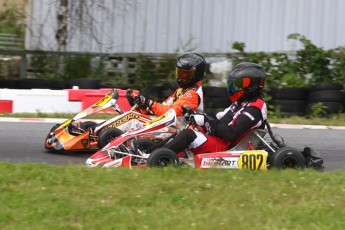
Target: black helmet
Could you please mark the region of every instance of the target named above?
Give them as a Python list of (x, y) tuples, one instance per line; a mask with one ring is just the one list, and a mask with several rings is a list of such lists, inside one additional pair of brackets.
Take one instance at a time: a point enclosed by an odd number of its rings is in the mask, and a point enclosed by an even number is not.
[(227, 80), (228, 91), (231, 101), (234, 102), (242, 98), (248, 98), (255, 95), (260, 92), (264, 86), (264, 80), (266, 76), (262, 66), (254, 63), (248, 62), (244, 62), (235, 66), (231, 71), (229, 76)]
[(188, 54), (184, 54), (177, 59), (176, 68), (176, 77), (178, 86), (184, 88), (194, 85), (195, 83), (199, 81), (204, 77), (206, 70), (206, 62), (204, 58), (200, 54), (194, 53), (186, 53)]

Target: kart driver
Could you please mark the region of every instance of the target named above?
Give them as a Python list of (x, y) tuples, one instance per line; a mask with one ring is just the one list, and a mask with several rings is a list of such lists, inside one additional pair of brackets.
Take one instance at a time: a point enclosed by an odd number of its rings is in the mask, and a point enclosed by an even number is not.
[(195, 154), (224, 151), (235, 144), (251, 130), (257, 128), (264, 128), (267, 117), (267, 110), (263, 94), (264, 81), (266, 75), (262, 66), (254, 63), (244, 62), (235, 66), (232, 70), (227, 80), (227, 88), (232, 104), (223, 111), (216, 114), (216, 118), (212, 118), (204, 114), (192, 114), (197, 125), (204, 126), (207, 133), (198, 132), (191, 129), (184, 129), (173, 139), (164, 146), (172, 150), (176, 153), (181, 153), (186, 147)]
[(150, 99), (141, 95), (133, 95), (129, 89), (127, 92), (126, 97), (128, 101), (131, 106), (137, 103), (140, 113), (147, 113), (159, 116), (167, 112), (169, 109), (174, 108), (177, 116), (182, 116), (183, 114), (182, 105), (186, 105), (194, 110), (199, 111), (203, 111), (203, 103), (202, 80), (205, 74), (206, 70), (206, 62), (203, 56), (199, 54), (195, 53), (186, 53), (179, 57), (178, 57), (176, 65), (176, 80), (178, 85), (178, 89), (162, 103), (157, 102)]

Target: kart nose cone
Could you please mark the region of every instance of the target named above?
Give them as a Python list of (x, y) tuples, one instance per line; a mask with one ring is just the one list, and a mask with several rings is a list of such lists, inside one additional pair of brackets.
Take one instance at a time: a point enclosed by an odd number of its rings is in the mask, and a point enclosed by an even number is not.
[(51, 150), (56, 151), (60, 150), (64, 150), (64, 147), (58, 139), (54, 136), (52, 137), (47, 139), (45, 144), (45, 148)]
[(94, 164), (93, 159), (89, 158), (88, 158), (85, 163), (86, 166), (89, 167), (95, 167), (98, 165)]
[(112, 160), (107, 153), (101, 152), (103, 151), (99, 151), (87, 159), (85, 163), (87, 167), (94, 167), (101, 166), (108, 162)]

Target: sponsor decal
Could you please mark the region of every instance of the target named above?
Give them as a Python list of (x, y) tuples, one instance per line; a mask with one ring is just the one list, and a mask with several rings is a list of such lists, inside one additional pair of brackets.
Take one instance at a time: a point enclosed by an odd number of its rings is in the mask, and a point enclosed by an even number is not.
[(122, 164), (123, 159), (122, 158), (114, 161), (110, 164), (109, 165), (109, 166), (116, 167), (120, 167)]
[(212, 158), (203, 158), (201, 162), (200, 168), (238, 168), (238, 163), (237, 165), (238, 157), (214, 157)]
[(90, 107), (95, 107), (102, 106), (108, 102), (109, 100), (110, 102), (110, 100), (116, 92), (115, 91), (114, 89), (103, 98), (99, 101)]
[(128, 114), (120, 119), (116, 121), (107, 127), (110, 128), (115, 128), (127, 122), (132, 119), (137, 119), (141, 116), (135, 113), (131, 113), (129, 114)]
[(88, 139), (82, 139), (81, 142), (82, 145), (85, 149), (88, 145)]
[(187, 96), (185, 97), (192, 98), (192, 95), (189, 93), (184, 94)]
[(167, 117), (169, 115), (166, 113), (152, 120), (147, 122), (144, 124), (145, 126), (152, 125)]

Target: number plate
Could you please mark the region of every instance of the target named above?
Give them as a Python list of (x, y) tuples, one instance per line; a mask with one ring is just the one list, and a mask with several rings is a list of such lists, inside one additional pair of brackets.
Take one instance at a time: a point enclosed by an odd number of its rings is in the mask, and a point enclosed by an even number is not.
[(267, 152), (263, 151), (244, 151), (239, 158), (238, 163), (239, 168), (243, 169), (258, 170), (265, 170), (267, 169), (266, 165), (267, 159)]

